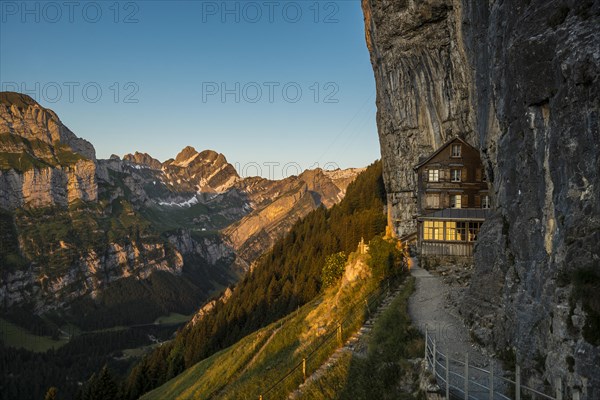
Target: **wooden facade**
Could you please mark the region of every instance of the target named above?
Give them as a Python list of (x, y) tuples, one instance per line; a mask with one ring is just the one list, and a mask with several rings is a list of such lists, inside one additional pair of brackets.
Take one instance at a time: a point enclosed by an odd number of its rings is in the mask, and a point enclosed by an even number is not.
[(418, 229), (417, 234), (420, 256), (435, 256), (472, 257), (474, 245), (481, 225), (487, 216), (487, 212), (491, 205), (488, 186), (478, 150), (460, 138), (453, 138), (414, 167), (417, 174)]

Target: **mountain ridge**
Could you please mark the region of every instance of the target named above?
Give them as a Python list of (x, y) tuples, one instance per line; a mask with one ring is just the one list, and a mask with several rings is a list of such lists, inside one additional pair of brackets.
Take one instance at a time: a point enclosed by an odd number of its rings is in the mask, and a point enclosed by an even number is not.
[[(145, 281), (155, 272), (165, 271), (184, 280), (191, 279), (203, 294), (198, 296), (200, 302), (215, 290), (232, 283), (299, 218), (322, 205), (329, 207), (343, 199), (347, 184), (362, 170), (356, 169), (331, 174), (318, 170), (276, 181), (255, 177), (242, 179), (223, 154), (210, 150), (197, 151), (193, 146), (186, 146), (172, 159), (161, 162), (147, 153), (138, 152), (97, 160), (92, 144), (75, 136), (60, 120), (54, 112), (41, 106), (27, 95), (2, 91), (0, 98), (0, 205), (7, 224), (16, 229), (7, 231), (7, 240), (17, 244), (0, 255), (8, 267), (0, 280), (0, 297), (6, 307), (25, 306), (30, 298), (36, 313), (68, 307), (82, 299), (101, 299), (103, 291), (122, 279)], [(46, 272), (47, 265), (54, 265), (52, 272)], [(245, 232), (252, 232), (246, 238), (239, 237)]]

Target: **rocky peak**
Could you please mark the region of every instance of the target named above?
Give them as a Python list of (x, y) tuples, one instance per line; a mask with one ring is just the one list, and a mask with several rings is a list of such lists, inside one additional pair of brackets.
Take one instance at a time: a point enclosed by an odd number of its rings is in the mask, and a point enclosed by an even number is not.
[(194, 147), (190, 146), (187, 146), (179, 152), (174, 160), (174, 164), (182, 165), (183, 164), (188, 163), (199, 154)]
[(185, 191), (200, 192), (223, 192), (231, 188), (240, 178), (235, 169), (232, 165), (228, 163), (224, 155), (211, 150), (205, 150), (199, 153), (194, 147), (187, 146), (178, 154), (174, 160), (167, 160), (163, 165), (163, 169), (173, 187), (177, 186)]
[(97, 199), (96, 167), (95, 150), (90, 143), (74, 135), (60, 120), (54, 112), (41, 106), (30, 97), (22, 94), (11, 92), (0, 92), (0, 152), (4, 153), (0, 160), (0, 208), (12, 209), (23, 206), (36, 207), (55, 205), (65, 206), (70, 202), (77, 200), (93, 201)]
[(148, 154), (146, 153), (141, 153), (136, 151), (134, 154), (126, 154), (123, 158), (123, 160), (151, 168), (151, 169), (160, 170), (162, 166), (162, 163)]
[(0, 92), (0, 133), (11, 133), (22, 137), (29, 140), (33, 139), (41, 141), (49, 145), (53, 145), (57, 142), (66, 145), (74, 152), (79, 154), (88, 159), (92, 160), (96, 160), (95, 150), (91, 143), (83, 139), (79, 138), (62, 123), (54, 111), (43, 107), (30, 97), (23, 94), (11, 92)]
[(15, 107), (22, 110), (26, 109), (31, 106), (35, 106), (37, 103), (29, 96), (24, 94), (13, 92), (0, 92), (0, 104), (10, 107), (14, 106)]

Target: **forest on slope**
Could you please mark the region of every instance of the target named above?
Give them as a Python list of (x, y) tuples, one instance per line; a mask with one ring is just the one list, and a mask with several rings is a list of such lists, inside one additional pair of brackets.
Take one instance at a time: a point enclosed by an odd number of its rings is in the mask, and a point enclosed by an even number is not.
[[(385, 190), (383, 185), (381, 162), (375, 162), (350, 185), (343, 201), (330, 209), (321, 207), (296, 223), (288, 234), (276, 243), (272, 250), (263, 256), (252, 271), (238, 284), (227, 302), (218, 301), (214, 309), (194, 325), (189, 324), (179, 332), (174, 340), (161, 346), (136, 365), (121, 386), (122, 399), (136, 399), (142, 394), (160, 385), (201, 360), (234, 343), (250, 333), (286, 315), (316, 297), (321, 289), (321, 273), (326, 256), (342, 251), (349, 252), (354, 250), (362, 237), (367, 241), (385, 230), (386, 222), (384, 211)], [(93, 395), (85, 398), (93, 399)]]

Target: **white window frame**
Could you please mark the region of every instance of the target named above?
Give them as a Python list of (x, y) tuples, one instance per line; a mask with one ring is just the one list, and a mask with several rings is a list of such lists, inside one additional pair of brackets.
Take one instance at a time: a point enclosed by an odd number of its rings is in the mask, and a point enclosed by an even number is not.
[(460, 169), (451, 169), (451, 182), (461, 182), (462, 176), (462, 170)]
[[(451, 157), (454, 158), (461, 158), (462, 156), (462, 148), (461, 144), (452, 144), (451, 149)], [(458, 149), (457, 153), (456, 151), (455, 153), (455, 149)]]
[(481, 208), (485, 209), (489, 209), (491, 206), (490, 198), (489, 195), (483, 195), (481, 198)]
[(451, 195), (450, 198), (450, 208), (462, 208), (462, 195), (458, 194), (454, 195)]
[(438, 169), (429, 169), (428, 172), (428, 181), (431, 182), (439, 182), (439, 174), (440, 170)]

